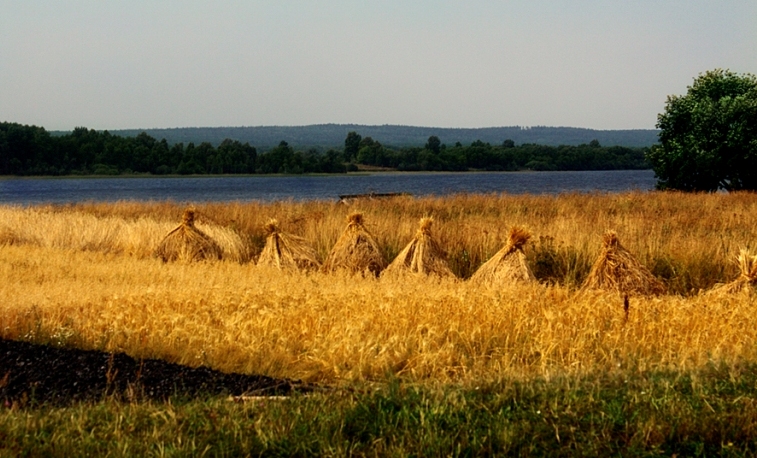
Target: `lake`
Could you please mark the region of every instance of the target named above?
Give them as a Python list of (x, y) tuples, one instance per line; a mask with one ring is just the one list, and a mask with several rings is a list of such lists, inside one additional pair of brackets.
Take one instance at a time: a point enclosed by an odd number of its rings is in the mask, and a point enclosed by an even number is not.
[(368, 174), (312, 176), (147, 177), (69, 178), (12, 178), (0, 179), (0, 204), (74, 203), (86, 201), (151, 200), (171, 200), (179, 202), (307, 200), (337, 200), (339, 195), (349, 194), (402, 192), (417, 196), (468, 193), (556, 194), (571, 192), (604, 192), (647, 191), (653, 189), (656, 181), (652, 170), (620, 171), (530, 172), (461, 172), (439, 173), (387, 172)]

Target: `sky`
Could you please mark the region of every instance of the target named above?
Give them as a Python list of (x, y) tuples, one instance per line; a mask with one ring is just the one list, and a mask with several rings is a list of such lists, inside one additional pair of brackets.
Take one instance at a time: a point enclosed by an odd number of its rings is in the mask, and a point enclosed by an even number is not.
[(0, 0), (0, 121), (39, 125), (49, 130), (70, 130), (77, 126), (99, 129), (336, 124), (391, 124), (438, 127), (563, 126), (603, 129), (653, 129), (668, 94), (682, 94), (700, 72), (723, 67), (738, 73), (757, 73), (757, 0), (498, 0), (390, 0), (150, 1)]

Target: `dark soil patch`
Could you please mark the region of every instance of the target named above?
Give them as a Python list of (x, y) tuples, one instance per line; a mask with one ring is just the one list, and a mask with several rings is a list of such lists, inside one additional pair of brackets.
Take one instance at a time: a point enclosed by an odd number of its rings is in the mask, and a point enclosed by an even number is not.
[(64, 404), (78, 401), (99, 400), (106, 396), (129, 400), (140, 399), (165, 400), (173, 396), (192, 397), (215, 395), (285, 395), (295, 391), (304, 392), (313, 389), (300, 382), (258, 375), (228, 374), (205, 367), (193, 368), (154, 359), (137, 360), (124, 354), (61, 348), (18, 341), (0, 339), (0, 399), (5, 405), (45, 403)]

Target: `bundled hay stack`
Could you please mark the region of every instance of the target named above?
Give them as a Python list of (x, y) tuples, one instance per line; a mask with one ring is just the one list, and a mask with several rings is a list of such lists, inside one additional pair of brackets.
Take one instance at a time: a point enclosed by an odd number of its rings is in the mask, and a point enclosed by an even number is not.
[(647, 296), (665, 294), (666, 287), (660, 281), (628, 251), (620, 244), (615, 231), (608, 231), (603, 237), (603, 247), (602, 251), (592, 267), (582, 289), (596, 289), (614, 291), (624, 295), (637, 294)]
[(165, 262), (172, 261), (186, 261), (217, 260), (222, 259), (222, 249), (215, 241), (194, 226), (195, 212), (191, 209), (186, 209), (183, 215), (183, 220), (181, 225), (166, 235), (154, 252), (154, 256), (158, 257)]
[(471, 278), (472, 282), (494, 285), (505, 283), (520, 282), (528, 282), (537, 280), (526, 262), (526, 258), (523, 248), (532, 235), (524, 229), (516, 226), (511, 229), (507, 244), (490, 259), (479, 268)]
[(278, 221), (272, 218), (264, 227), (267, 233), (266, 243), (258, 261), (258, 266), (267, 266), (276, 267), (280, 269), (313, 269), (321, 266), (317, 259), (315, 250), (307, 244), (303, 238), (282, 232), (278, 229)]
[(376, 276), (386, 267), (386, 263), (374, 238), (363, 225), (363, 217), (361, 213), (351, 213), (347, 219), (347, 227), (332, 249), (323, 265), (323, 271), (332, 272), (343, 269), (355, 273), (363, 273), (370, 272)]
[(454, 276), (454, 274), (448, 266), (446, 260), (446, 255), (441, 247), (431, 235), (431, 227), (434, 220), (429, 217), (425, 217), (420, 220), (420, 227), (414, 238), (399, 254), (389, 265), (382, 275), (406, 272), (416, 273), (428, 275), (432, 274), (442, 277)]
[(741, 249), (739, 254), (736, 260), (741, 272), (740, 276), (735, 280), (729, 283), (713, 288), (712, 292), (722, 292), (730, 294), (737, 293), (749, 287), (753, 287), (757, 285), (757, 256), (751, 256), (747, 249)]

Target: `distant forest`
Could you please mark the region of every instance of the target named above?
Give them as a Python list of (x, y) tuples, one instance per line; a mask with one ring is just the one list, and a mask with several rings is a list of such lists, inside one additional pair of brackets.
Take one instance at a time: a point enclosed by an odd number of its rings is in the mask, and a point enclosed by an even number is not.
[(347, 134), (353, 131), (381, 141), (385, 146), (393, 148), (422, 147), (430, 136), (436, 136), (449, 146), (459, 142), (466, 145), (478, 140), (495, 145), (509, 139), (520, 145), (528, 143), (552, 146), (569, 145), (578, 146), (596, 140), (606, 146), (648, 147), (658, 142), (658, 131), (649, 129), (625, 130), (599, 130), (565, 127), (522, 127), (518, 126), (481, 128), (444, 128), (386, 125), (324, 124), (323, 125), (293, 126), (230, 127), (114, 130), (109, 131), (115, 135), (134, 137), (143, 132), (156, 138), (166, 139), (169, 145), (208, 142), (215, 146), (227, 139), (252, 144), (262, 151), (276, 147), (282, 140), (296, 148), (307, 149), (313, 147), (324, 149), (341, 148)]
[(494, 143), (477, 139), (467, 144), (458, 141), (453, 144), (443, 143), (437, 135), (428, 136), (422, 146), (388, 147), (378, 140), (353, 130), (344, 135), (339, 146), (326, 149), (322, 147), (297, 148), (280, 139), (276, 146), (260, 151), (248, 142), (227, 138), (214, 145), (212, 141), (171, 143), (165, 138), (159, 139), (145, 132), (129, 136), (79, 127), (69, 133), (53, 135), (42, 127), (0, 122), (0, 175), (95, 175), (144, 174), (162, 175), (175, 174), (260, 174), (343, 173), (367, 167), (379, 167), (404, 171), (529, 170), (585, 170), (646, 169), (650, 167), (645, 160), (646, 147), (605, 146), (596, 138), (582, 144), (553, 146), (534, 143), (517, 144), (511, 137)]

